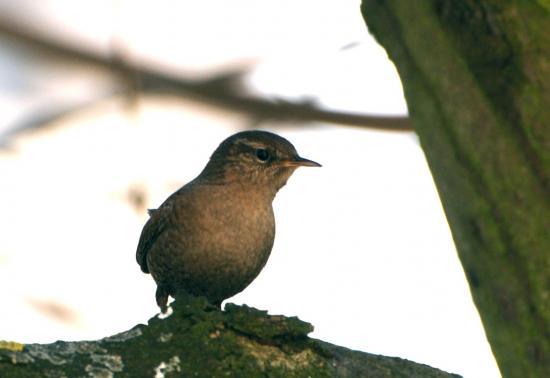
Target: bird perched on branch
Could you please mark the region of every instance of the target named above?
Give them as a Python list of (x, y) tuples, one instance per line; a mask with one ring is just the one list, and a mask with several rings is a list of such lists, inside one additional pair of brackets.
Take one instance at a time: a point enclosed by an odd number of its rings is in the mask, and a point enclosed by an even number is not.
[(320, 167), (318, 163), (301, 157), (289, 141), (273, 133), (262, 131), (246, 131), (235, 134), (224, 140), (214, 152), (200, 175), (168, 197), (158, 209), (149, 211), (150, 217), (143, 228), (137, 248), (136, 259), (143, 272), (151, 273), (157, 284), (156, 301), (162, 312), (166, 312), (168, 296), (176, 298), (180, 293), (207, 297), (210, 302), (219, 307), (222, 301), (244, 290), (258, 275), (266, 263), (272, 249), (275, 235), (275, 220), (271, 203), (279, 189), (284, 186), (291, 175), (299, 166)]

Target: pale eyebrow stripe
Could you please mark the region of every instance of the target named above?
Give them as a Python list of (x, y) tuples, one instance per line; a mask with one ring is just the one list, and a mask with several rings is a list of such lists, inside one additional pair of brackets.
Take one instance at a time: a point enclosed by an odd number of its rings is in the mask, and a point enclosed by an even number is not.
[(260, 143), (253, 141), (252, 141), (245, 139), (238, 139), (236, 142), (236, 143), (241, 144), (243, 144), (250, 147), (257, 148), (269, 148), (266, 145), (260, 142)]

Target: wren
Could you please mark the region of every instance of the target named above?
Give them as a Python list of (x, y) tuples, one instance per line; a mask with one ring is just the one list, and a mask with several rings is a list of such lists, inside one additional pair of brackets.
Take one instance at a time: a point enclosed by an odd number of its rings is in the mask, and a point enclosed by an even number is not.
[(299, 156), (294, 146), (287, 140), (275, 134), (264, 131), (244, 131), (233, 135), (222, 142), (212, 155), (204, 170), (193, 180), (169, 196), (159, 208), (148, 212), (150, 217), (144, 226), (137, 246), (136, 259), (143, 272), (151, 273), (157, 285), (156, 301), (162, 312), (166, 312), (169, 295), (177, 299), (179, 293), (206, 297), (211, 303), (219, 307), (224, 300), (244, 290), (258, 275), (266, 263), (273, 247), (275, 235), (275, 220), (272, 205), (275, 195), (285, 184), (294, 171), (300, 166), (321, 167), (318, 163)]

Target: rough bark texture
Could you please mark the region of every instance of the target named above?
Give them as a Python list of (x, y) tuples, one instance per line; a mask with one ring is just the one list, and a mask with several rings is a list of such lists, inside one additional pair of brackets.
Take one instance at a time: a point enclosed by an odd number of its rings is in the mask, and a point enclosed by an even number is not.
[(204, 298), (190, 298), (176, 300), (174, 313), (166, 319), (151, 318), (147, 325), (139, 325), (126, 332), (97, 341), (61, 342), (45, 345), (0, 342), (0, 377), (20, 378), (45, 377), (171, 377), (179, 376), (210, 377), (429, 377), (459, 377), (440, 370), (398, 358), (379, 356), (351, 350), (306, 337), (313, 328), (310, 324), (295, 318), (268, 315), (264, 312), (247, 307), (229, 304), (223, 312), (209, 305)]
[(362, 11), (370, 31), (386, 49), (401, 76), (412, 122), (418, 134), (437, 186), (474, 299), (502, 374), (507, 377), (550, 377), (550, 128), (550, 1), (473, 0), (457, 1), (447, 0), (401, 1), (363, 0)]

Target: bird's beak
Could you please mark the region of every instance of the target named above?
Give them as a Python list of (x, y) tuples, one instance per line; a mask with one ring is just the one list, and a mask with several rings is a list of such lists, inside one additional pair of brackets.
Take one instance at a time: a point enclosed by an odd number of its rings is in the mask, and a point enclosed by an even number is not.
[(297, 167), (301, 166), (310, 167), (321, 167), (321, 164), (311, 160), (297, 156), (291, 160), (287, 160), (281, 161), (281, 166), (286, 167)]

